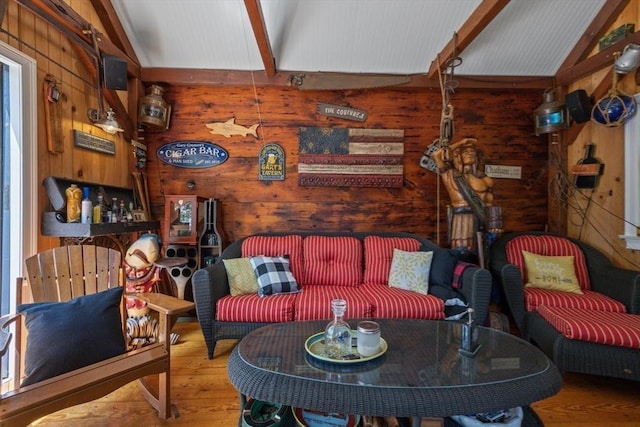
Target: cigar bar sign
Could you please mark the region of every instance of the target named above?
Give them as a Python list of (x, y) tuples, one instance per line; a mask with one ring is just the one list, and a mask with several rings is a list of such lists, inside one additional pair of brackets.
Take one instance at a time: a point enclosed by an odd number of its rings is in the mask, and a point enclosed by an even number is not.
[(346, 107), (335, 105), (321, 103), (317, 105), (317, 112), (320, 114), (349, 120), (362, 122), (366, 121), (367, 117), (367, 112), (362, 110)]
[(220, 165), (228, 159), (228, 153), (224, 148), (212, 143), (200, 141), (176, 141), (164, 145), (158, 148), (156, 153), (159, 160), (163, 162), (177, 167), (188, 168), (206, 168)]

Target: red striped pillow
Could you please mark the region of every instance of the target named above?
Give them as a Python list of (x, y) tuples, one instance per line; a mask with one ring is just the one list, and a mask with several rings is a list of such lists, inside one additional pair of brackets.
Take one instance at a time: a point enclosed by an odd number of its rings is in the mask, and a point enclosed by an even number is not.
[(545, 235), (541, 235), (540, 238), (544, 245), (545, 256), (574, 256), (574, 268), (577, 279), (582, 290), (590, 290), (590, 281), (585, 257), (583, 252), (576, 244), (569, 240), (561, 237)]
[(302, 237), (299, 235), (287, 235), (283, 236), (251, 236), (245, 239), (242, 243), (241, 251), (242, 257), (263, 256), (274, 257), (288, 255), (292, 274), (299, 280), (303, 275), (304, 271), (302, 245)]
[(523, 284), (528, 282), (528, 278), (524, 260), (522, 253), (523, 250), (540, 255), (545, 255), (544, 246), (543, 241), (538, 236), (530, 235), (524, 235), (513, 238), (507, 243), (505, 249), (508, 262), (519, 268), (523, 276)]
[(413, 238), (401, 237), (391, 237), (367, 236), (364, 240), (365, 265), (364, 280), (364, 284), (380, 284), (387, 285), (392, 261), (394, 248), (409, 252), (418, 251), (421, 245), (419, 241)]
[(334, 236), (308, 236), (303, 241), (303, 251), (305, 263), (304, 268), (304, 285), (357, 286), (362, 283), (362, 246), (359, 239), (352, 237)]

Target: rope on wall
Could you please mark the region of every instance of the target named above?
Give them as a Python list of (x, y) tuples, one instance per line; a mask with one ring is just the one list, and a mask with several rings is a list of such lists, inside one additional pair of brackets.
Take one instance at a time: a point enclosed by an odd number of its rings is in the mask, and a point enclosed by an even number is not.
[(608, 228), (608, 224), (600, 224), (595, 221), (593, 216), (588, 214), (592, 207), (600, 209), (610, 216), (625, 223), (629, 224), (637, 228), (637, 225), (609, 210), (594, 197), (595, 190), (585, 192), (578, 188), (572, 180), (563, 172), (559, 166), (559, 156), (556, 150), (552, 150), (549, 162), (556, 168), (557, 172), (550, 181), (549, 192), (552, 201), (567, 206), (567, 214), (571, 212), (577, 214), (579, 221), (572, 221), (572, 224), (579, 227), (579, 233), (578, 240), (581, 239), (583, 231), (587, 226), (591, 226), (594, 232), (598, 234), (611, 250), (621, 259), (640, 270), (640, 265), (633, 260), (628, 258), (625, 253), (620, 250), (610, 242), (610, 236), (605, 235), (601, 230)]

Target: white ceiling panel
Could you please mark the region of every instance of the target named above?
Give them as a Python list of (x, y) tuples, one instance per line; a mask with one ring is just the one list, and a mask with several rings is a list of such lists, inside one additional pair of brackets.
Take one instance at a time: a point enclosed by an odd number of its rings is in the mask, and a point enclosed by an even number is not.
[(310, 1), (286, 0), (261, 0), (262, 7), (278, 69), (285, 70), (332, 72), (409, 74), (426, 73), (433, 58), (479, 4), (481, 0), (403, 0), (399, 1), (381, 0), (332, 0)]
[(460, 74), (479, 75), (549, 76), (554, 74), (607, 0), (512, 0), (502, 11), (462, 54), (463, 64), (455, 71)]
[(192, 68), (199, 69), (253, 70), (264, 69), (243, 0), (112, 0), (112, 3), (137, 55), (142, 67)]
[[(258, 0), (263, 12), (264, 22), (277, 70), (287, 72), (319, 72), (389, 74), (426, 74), (431, 64), (478, 7), (483, 5), (483, 0)], [(113, 5), (143, 68), (158, 68), (231, 70), (265, 70), (244, 0), (112, 0)], [(456, 70), (456, 74), (482, 76), (553, 76), (607, 0), (511, 0), (490, 24), (460, 54), (464, 62)]]

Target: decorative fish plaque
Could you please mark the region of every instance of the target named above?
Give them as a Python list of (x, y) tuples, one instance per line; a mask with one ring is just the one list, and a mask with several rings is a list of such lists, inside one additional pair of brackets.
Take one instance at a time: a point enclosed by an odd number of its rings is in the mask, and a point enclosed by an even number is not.
[(206, 124), (206, 127), (209, 128), (211, 133), (214, 134), (222, 135), (228, 138), (234, 135), (239, 135), (246, 136), (248, 133), (257, 138), (257, 129), (259, 125), (258, 123), (253, 125), (248, 128), (237, 124), (235, 124), (235, 118), (232, 118), (225, 122), (214, 122)]
[(160, 161), (177, 167), (188, 168), (206, 168), (220, 165), (228, 159), (228, 153), (224, 148), (212, 143), (200, 141), (176, 141), (163, 145), (157, 149), (157, 156)]

